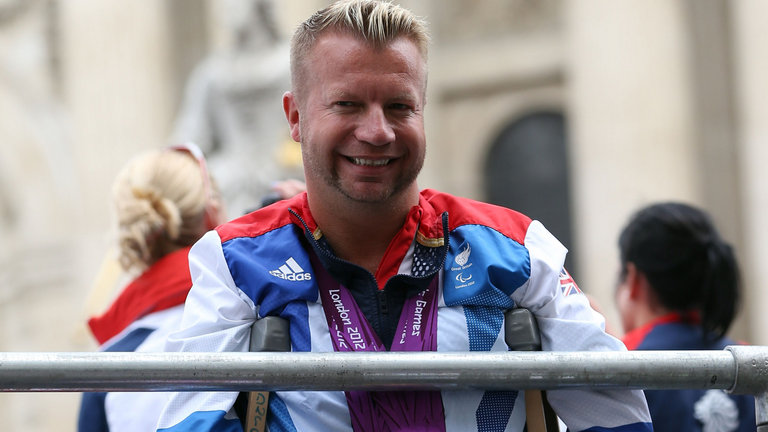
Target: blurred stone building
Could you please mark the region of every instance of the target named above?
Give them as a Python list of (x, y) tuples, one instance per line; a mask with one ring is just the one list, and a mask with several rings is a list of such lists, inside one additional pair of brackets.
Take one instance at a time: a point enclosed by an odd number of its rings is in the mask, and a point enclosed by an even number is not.
[[(768, 208), (768, 189), (762, 171), (768, 160), (768, 52), (761, 27), (768, 16), (768, 3), (758, 0), (404, 0), (400, 3), (428, 19), (432, 33), (427, 118), (428, 154), (420, 185), (509, 206), (541, 220), (572, 250), (568, 265), (583, 290), (597, 297), (610, 321), (616, 322), (612, 296), (618, 270), (616, 236), (630, 214), (640, 206), (659, 200), (684, 200), (709, 210), (727, 239), (736, 245), (746, 284), (744, 307), (732, 335), (754, 343), (768, 344), (766, 314), (758, 312), (768, 304), (760, 277), (763, 262), (768, 261), (768, 230), (759, 223)], [(0, 246), (0, 351), (89, 351), (95, 348), (83, 324), (87, 316), (103, 307), (113, 293), (92, 290), (109, 248), (109, 187), (119, 167), (139, 151), (168, 144), (183, 109), (188, 78), (202, 61), (235, 46), (232, 33), (221, 26), (221, 0), (171, 0), (135, 2), (67, 0), (0, 0)], [(73, 430), (79, 398), (77, 394), (0, 394), (0, 430), (19, 431)], [(301, 19), (327, 2), (319, 0), (283, 0), (275, 2), (276, 28), (286, 37)]]

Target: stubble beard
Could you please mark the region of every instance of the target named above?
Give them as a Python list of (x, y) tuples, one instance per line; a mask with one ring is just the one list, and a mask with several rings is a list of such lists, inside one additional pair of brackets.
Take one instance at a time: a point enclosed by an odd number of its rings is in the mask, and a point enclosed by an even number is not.
[(356, 202), (369, 204), (384, 203), (390, 200), (400, 194), (411, 186), (415, 181), (418, 174), (418, 169), (414, 172), (408, 172), (402, 177), (397, 179), (392, 183), (388, 185), (381, 184), (381, 183), (368, 186), (364, 184), (357, 187), (359, 188), (344, 186), (339, 176), (334, 173), (329, 184), (347, 198)]
[(378, 183), (369, 185), (361, 184), (346, 184), (331, 163), (326, 164), (316, 159), (305, 151), (303, 154), (307, 180), (318, 179), (327, 188), (354, 202), (365, 204), (384, 204), (408, 189), (414, 184), (422, 168), (424, 160), (424, 155), (407, 171), (389, 185)]

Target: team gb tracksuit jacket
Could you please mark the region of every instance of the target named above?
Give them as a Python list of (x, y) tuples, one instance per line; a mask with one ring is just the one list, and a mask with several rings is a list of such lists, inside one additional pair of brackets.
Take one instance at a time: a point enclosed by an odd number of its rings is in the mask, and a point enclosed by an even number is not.
[[(208, 233), (192, 248), (189, 258), (193, 286), (188, 297), (180, 330), (170, 336), (166, 346), (169, 351), (248, 352), (250, 325), (262, 317), (276, 315), (289, 320), (292, 352), (317, 352), (376, 350), (414, 350), (455, 352), (507, 350), (502, 314), (512, 307), (527, 307), (537, 317), (544, 351), (624, 351), (623, 343), (604, 333), (604, 319), (590, 308), (588, 302), (563, 267), (566, 250), (540, 223), (507, 209), (425, 189), (387, 250), (376, 275), (334, 256), (309, 211), (305, 193), (234, 220)], [(337, 392), (281, 391), (271, 393), (267, 426), (270, 431), (359, 431), (378, 430), (523, 431), (525, 421), (524, 397), (516, 391), (380, 392)], [(562, 390), (546, 392), (549, 402), (571, 431), (647, 431), (652, 429), (642, 390)], [(170, 431), (242, 431), (234, 409), (238, 392), (176, 392), (165, 409), (157, 428)]]

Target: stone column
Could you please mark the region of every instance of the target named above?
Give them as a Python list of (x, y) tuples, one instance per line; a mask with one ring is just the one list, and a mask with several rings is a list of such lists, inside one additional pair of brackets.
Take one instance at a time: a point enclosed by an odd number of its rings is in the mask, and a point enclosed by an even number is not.
[(132, 156), (142, 150), (165, 145), (172, 117), (172, 102), (169, 90), (170, 66), (168, 25), (164, 2), (150, 2), (138, 7), (129, 7), (117, 0), (98, 1), (75, 0), (61, 3), (62, 23), (62, 55), (65, 99), (69, 109), (81, 183), (84, 187), (82, 217), (86, 226), (103, 231), (109, 222), (107, 218), (109, 187), (119, 168)]
[(620, 322), (615, 311), (613, 293), (618, 273), (617, 236), (633, 210), (643, 205), (659, 200), (680, 199), (695, 203), (700, 202), (701, 193), (696, 176), (696, 160), (692, 128), (692, 113), (684, 13), (681, 2), (654, 0), (639, 2), (629, 1), (567, 0), (565, 18), (568, 59), (566, 78), (569, 91), (569, 117), (570, 121), (574, 208), (577, 243), (580, 249), (575, 251), (581, 264), (580, 283), (582, 289), (598, 298), (609, 322), (618, 328)]
[(762, 275), (768, 260), (768, 227), (764, 218), (768, 210), (768, 180), (765, 173), (768, 160), (768, 107), (768, 48), (765, 44), (765, 18), (768, 14), (768, 3), (760, 0), (740, 0), (732, 3), (732, 27), (734, 34), (734, 59), (735, 67), (737, 123), (740, 131), (739, 152), (742, 185), (743, 217), (745, 236), (745, 254), (741, 255), (742, 273), (745, 285), (751, 288), (746, 294), (743, 306), (750, 315), (751, 343), (768, 345), (768, 315), (765, 310), (768, 305), (768, 295)]
[[(71, 228), (78, 234), (82, 303), (93, 297), (89, 294), (110, 241), (111, 213), (110, 188), (119, 169), (132, 157), (146, 149), (167, 145), (180, 79), (174, 76), (174, 62), (177, 58), (172, 46), (171, 8), (164, 2), (148, 2), (136, 7), (129, 7), (117, 0), (98, 1), (75, 0), (60, 3), (62, 83), (65, 104), (70, 122), (74, 157), (76, 161), (82, 204), (78, 210), (78, 225)], [(89, 309), (99, 308), (90, 304)]]
[[(25, 287), (1, 313), (9, 339), (0, 342), (7, 350), (28, 351), (90, 351), (96, 347), (85, 327), (85, 303), (107, 247), (110, 210), (109, 190), (117, 171), (132, 156), (141, 150), (165, 145), (171, 115), (166, 10), (164, 2), (141, 2), (141, 6), (114, 0), (91, 1), (73, 0), (57, 2), (59, 14), (55, 21), (57, 33), (53, 35), (60, 49), (56, 54), (61, 66), (62, 111), (66, 127), (61, 132), (39, 117), (31, 123), (39, 137), (52, 135), (65, 143), (54, 148), (68, 156), (51, 158), (48, 164), (58, 170), (69, 167), (74, 174), (74, 190), (66, 195), (63, 211), (28, 211), (26, 204), (19, 216), (31, 221), (43, 219), (34, 230), (25, 230), (26, 242), (17, 244), (13, 272), (17, 280), (10, 285)], [(75, 428), (80, 398), (78, 393), (18, 394), (3, 395), (0, 411), (0, 430), (23, 430), (28, 431), (71, 430)], [(29, 177), (16, 184), (20, 192), (27, 192), (26, 203), (41, 200), (30, 187), (50, 178), (37, 176), (47, 166), (39, 163), (26, 169), (24, 157), (14, 161)], [(46, 276), (59, 267), (67, 270), (61, 277)], [(52, 168), (50, 179), (60, 182)]]

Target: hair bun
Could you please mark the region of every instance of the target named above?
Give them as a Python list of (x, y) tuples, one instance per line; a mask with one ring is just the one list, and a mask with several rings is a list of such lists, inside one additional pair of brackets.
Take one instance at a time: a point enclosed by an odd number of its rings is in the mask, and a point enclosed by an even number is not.
[(157, 222), (152, 224), (154, 229), (164, 231), (170, 240), (175, 240), (179, 235), (179, 230), (181, 223), (181, 217), (178, 209), (174, 203), (169, 199), (164, 197), (154, 189), (147, 188), (145, 189), (134, 187), (131, 191), (137, 200), (145, 200), (154, 214), (148, 218), (150, 221)]

